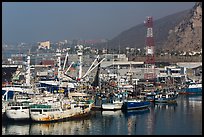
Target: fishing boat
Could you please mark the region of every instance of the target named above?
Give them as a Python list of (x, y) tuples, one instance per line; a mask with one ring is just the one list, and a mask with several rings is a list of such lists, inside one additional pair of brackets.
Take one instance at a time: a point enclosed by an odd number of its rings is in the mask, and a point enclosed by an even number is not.
[(10, 102), (7, 107), (5, 111), (6, 115), (9, 119), (16, 120), (26, 120), (30, 119), (29, 106), (31, 102), (27, 101), (22, 101), (24, 102)]
[(178, 92), (174, 90), (170, 90), (169, 88), (165, 89), (165, 87), (162, 92), (158, 92), (155, 96), (154, 101), (160, 103), (175, 103), (176, 101), (177, 96), (178, 98)]
[(35, 121), (43, 122), (50, 121), (57, 121), (70, 118), (76, 117), (80, 117), (86, 115), (90, 112), (93, 102), (91, 101), (76, 103), (78, 102), (71, 102), (67, 100), (68, 101), (62, 100), (64, 101), (55, 102), (52, 104), (34, 104), (30, 106), (30, 115), (32, 120)]
[(33, 102), (33, 101), (29, 95), (30, 94), (21, 94), (18, 92), (17, 91), (14, 95), (14, 96), (13, 100), (9, 101), (8, 105), (6, 106), (5, 113), (7, 118), (14, 120), (26, 120), (30, 119), (29, 107)]
[[(30, 98), (25, 96), (19, 95), (20, 92), (14, 92), (14, 94), (12, 98), (9, 98), (9, 91), (7, 88), (7, 91), (3, 94), (2, 99), (2, 117), (13, 119), (15, 120), (16, 119), (21, 119), (20, 116), (22, 116), (22, 120), (23, 118), (24, 120), (24, 110), (21, 109), (26, 109), (26, 107), (24, 107), (24, 105), (25, 103), (22, 104), (21, 102), (31, 101), (30, 100)], [(23, 113), (22, 115), (20, 113), (22, 112)], [(18, 99), (18, 103), (17, 101)], [(25, 113), (27, 113), (26, 111)], [(16, 115), (18, 116), (15, 116)]]
[(102, 104), (102, 110), (121, 110), (122, 109), (123, 101), (121, 100), (113, 100), (113, 103), (106, 103)]
[[(14, 120), (30, 120), (30, 113), (29, 108), (30, 110), (30, 105), (31, 105), (38, 102), (38, 103), (40, 102), (41, 103), (42, 101), (47, 102), (47, 101), (49, 97), (49, 95), (43, 96), (37, 94), (36, 96), (31, 98), (31, 97), (28, 96), (31, 94), (21, 94), (18, 92), (14, 94), (14, 97), (12, 101), (9, 101), (9, 102), (5, 109), (5, 113), (7, 118)], [(49, 100), (54, 100), (55, 98), (51, 97), (53, 98)]]
[(142, 99), (127, 99), (129, 100), (124, 100), (124, 102), (122, 106), (122, 109), (125, 110), (126, 110), (141, 109), (146, 108), (150, 106), (150, 102), (148, 101), (146, 101)]
[[(31, 120), (40, 122), (57, 121), (76, 117), (80, 117), (88, 115), (91, 110), (92, 105), (94, 102), (93, 100), (83, 99), (89, 95), (82, 93), (75, 92), (77, 93), (70, 93), (69, 96), (66, 97), (63, 93), (52, 94), (49, 92), (46, 93), (49, 94), (45, 96), (47, 97), (42, 97), (42, 99), (37, 99), (36, 103), (30, 106), (30, 114)], [(80, 97), (80, 101), (79, 99)]]
[(142, 92), (137, 93), (137, 91), (135, 91), (135, 94), (133, 94), (134, 92), (128, 94), (128, 95), (127, 99), (124, 100), (122, 108), (124, 110), (128, 110), (141, 109), (148, 108), (150, 105), (150, 101), (146, 100), (146, 96), (142, 95)]
[(164, 94), (159, 94), (155, 96), (155, 102), (164, 103), (175, 103), (176, 101), (176, 97), (177, 99), (178, 94), (170, 93), (166, 93)]
[(191, 83), (189, 84), (188, 84), (186, 88), (182, 90), (180, 90), (182, 91), (178, 93), (185, 94), (202, 94), (202, 83)]

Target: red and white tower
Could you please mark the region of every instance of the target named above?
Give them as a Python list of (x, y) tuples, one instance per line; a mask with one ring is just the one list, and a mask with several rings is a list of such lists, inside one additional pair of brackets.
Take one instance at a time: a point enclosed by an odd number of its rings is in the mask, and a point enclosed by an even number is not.
[(151, 17), (147, 17), (147, 20), (144, 22), (146, 27), (147, 27), (146, 44), (145, 42), (146, 46), (146, 59), (145, 64), (144, 75), (144, 79), (151, 80), (149, 79), (154, 79), (156, 77), (155, 72), (155, 62), (154, 47), (153, 31), (153, 18)]

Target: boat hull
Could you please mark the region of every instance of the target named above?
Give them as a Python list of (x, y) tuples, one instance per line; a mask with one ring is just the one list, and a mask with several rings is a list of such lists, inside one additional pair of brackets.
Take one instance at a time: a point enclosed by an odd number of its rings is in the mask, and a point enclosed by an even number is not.
[(5, 113), (8, 118), (14, 120), (25, 120), (30, 119), (30, 116), (29, 109), (22, 109), (24, 110), (20, 109), (18, 110), (6, 110)]
[(202, 94), (202, 88), (187, 88), (185, 92), (187, 94)]
[(172, 97), (166, 98), (167, 97), (155, 98), (155, 102), (164, 103), (172, 103), (176, 102), (176, 98), (178, 97), (178, 94)]
[(184, 89), (183, 89), (178, 93), (183, 94), (202, 94), (202, 84), (191, 84), (193, 85), (189, 85), (188, 88)]
[(121, 107), (125, 110), (140, 109), (146, 108), (149, 107), (150, 103), (149, 101), (126, 101), (123, 103), (123, 107)]
[(102, 104), (102, 109), (105, 110), (121, 110), (122, 108), (123, 103), (108, 103), (106, 104)]
[(48, 108), (49, 109), (45, 108), (40, 108), (42, 109), (36, 108), (31, 108), (30, 111), (30, 115), (32, 120), (35, 121), (43, 122), (50, 121), (57, 121), (65, 119), (72, 118), (81, 117), (86, 115), (90, 112), (92, 105), (93, 104), (89, 104), (89, 106), (88, 107), (84, 109), (80, 107), (77, 107), (64, 110), (62, 109), (58, 109), (58, 111), (56, 107), (56, 110), (52, 109), (52, 111)]

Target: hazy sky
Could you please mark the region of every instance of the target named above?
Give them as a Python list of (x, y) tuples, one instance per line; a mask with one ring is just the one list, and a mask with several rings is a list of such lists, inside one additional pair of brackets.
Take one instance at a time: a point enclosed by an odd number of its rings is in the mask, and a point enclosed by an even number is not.
[(58, 2), (3, 2), (2, 7), (2, 33), (3, 43), (17, 43), (24, 42), (29, 43), (47, 40), (49, 40), (53, 42), (68, 39), (100, 39), (105, 38), (110, 39), (116, 36), (123, 31), (143, 22), (146, 18), (146, 16), (153, 16), (154, 21), (155, 20), (168, 15), (181, 11), (192, 8), (195, 3), (193, 2)]

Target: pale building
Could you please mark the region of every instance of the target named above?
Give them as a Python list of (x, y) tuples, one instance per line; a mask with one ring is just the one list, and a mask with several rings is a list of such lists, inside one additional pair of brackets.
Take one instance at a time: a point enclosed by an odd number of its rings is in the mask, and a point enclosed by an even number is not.
[(46, 41), (44, 42), (40, 42), (38, 48), (39, 49), (43, 48), (44, 49), (50, 49), (50, 41)]

